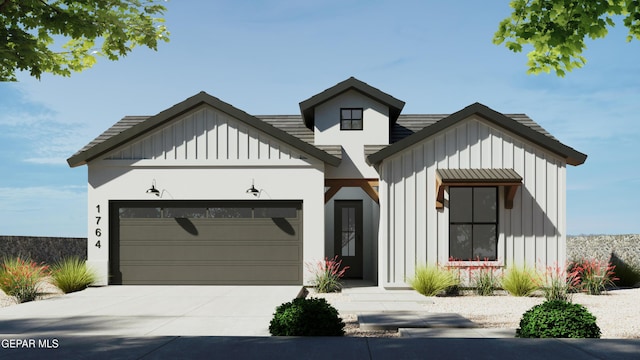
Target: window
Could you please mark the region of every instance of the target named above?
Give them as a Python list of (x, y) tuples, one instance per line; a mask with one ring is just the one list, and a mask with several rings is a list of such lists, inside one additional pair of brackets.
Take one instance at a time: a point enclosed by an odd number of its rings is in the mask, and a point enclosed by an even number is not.
[(363, 130), (363, 108), (342, 108), (341, 111), (341, 115), (340, 130)]
[(493, 261), (497, 260), (498, 191), (496, 187), (449, 187), (449, 216), (450, 228), (449, 257), (455, 260), (488, 260)]

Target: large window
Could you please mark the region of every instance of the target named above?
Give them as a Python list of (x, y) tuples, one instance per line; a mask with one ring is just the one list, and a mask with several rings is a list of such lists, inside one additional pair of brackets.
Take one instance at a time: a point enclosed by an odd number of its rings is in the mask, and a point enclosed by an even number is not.
[(449, 256), (454, 260), (488, 260), (493, 261), (497, 260), (498, 198), (497, 187), (449, 187), (449, 215), (450, 229)]
[(340, 130), (363, 130), (363, 108), (341, 108), (341, 115)]

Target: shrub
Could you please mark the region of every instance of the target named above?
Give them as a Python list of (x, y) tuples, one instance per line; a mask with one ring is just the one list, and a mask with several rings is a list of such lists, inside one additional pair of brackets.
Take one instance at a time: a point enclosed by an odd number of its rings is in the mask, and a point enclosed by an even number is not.
[(535, 270), (532, 270), (526, 267), (519, 268), (515, 267), (511, 267), (502, 278), (501, 284), (502, 288), (514, 296), (530, 296), (533, 292), (539, 288), (539, 277)]
[(435, 266), (417, 266), (414, 277), (409, 279), (409, 282), (413, 289), (426, 296), (434, 296), (445, 291), (451, 292), (453, 289), (457, 289), (459, 285), (459, 280), (452, 271)]
[(547, 301), (559, 300), (564, 301), (570, 301), (572, 296), (573, 291), (577, 288), (579, 280), (575, 273), (567, 273), (564, 269), (556, 265), (546, 267), (545, 278), (545, 283), (543, 289), (544, 294)]
[(338, 311), (322, 298), (296, 298), (291, 302), (285, 303), (276, 308), (273, 318), (270, 323), (269, 330), (272, 336), (343, 336), (345, 324), (338, 315)]
[(574, 274), (579, 280), (579, 289), (586, 291), (590, 295), (600, 295), (609, 287), (615, 286), (614, 281), (618, 279), (614, 275), (615, 266), (608, 262), (605, 262), (594, 259), (583, 259), (582, 261), (572, 263), (568, 266), (571, 268), (570, 273)]
[(325, 258), (324, 260), (318, 262), (315, 267), (308, 266), (313, 274), (313, 277), (311, 281), (312, 285), (316, 287), (316, 291), (320, 293), (336, 292), (341, 290), (342, 284), (340, 280), (344, 275), (349, 266), (340, 269), (343, 260), (339, 260), (337, 255), (332, 259)]
[(573, 304), (569, 302), (560, 300), (552, 300), (533, 307), (523, 314), (519, 327), (516, 331), (516, 337), (523, 338), (600, 338), (601, 331), (596, 323), (596, 319), (586, 308), (579, 304)]
[(39, 265), (32, 261), (23, 259), (19, 257), (4, 259), (0, 269), (0, 287), (6, 294), (15, 298), (18, 303), (22, 303), (32, 301), (36, 299), (39, 293), (39, 283), (44, 277), (48, 275), (48, 267), (45, 265)]
[(486, 262), (479, 266), (470, 267), (469, 271), (471, 272), (470, 280), (471, 278), (471, 286), (473, 287), (476, 294), (482, 296), (489, 296), (493, 295), (495, 289), (500, 286), (500, 279), (494, 272), (494, 268), (486, 263)]
[(53, 284), (65, 293), (69, 293), (85, 289), (96, 280), (96, 275), (94, 271), (86, 266), (86, 262), (77, 257), (71, 257), (62, 260), (53, 266), (51, 275)]

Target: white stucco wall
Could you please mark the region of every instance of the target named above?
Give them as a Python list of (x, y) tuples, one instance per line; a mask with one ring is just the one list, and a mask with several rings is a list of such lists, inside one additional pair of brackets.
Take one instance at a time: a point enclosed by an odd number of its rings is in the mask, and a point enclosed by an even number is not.
[(413, 276), (417, 264), (446, 264), (449, 256), (449, 221), (448, 206), (441, 210), (435, 208), (436, 187), (435, 182), (435, 169), (454, 168), (512, 168), (523, 177), (523, 184), (516, 193), (513, 209), (505, 209), (503, 188), (499, 188), (499, 229), (497, 265), (506, 266), (512, 265), (547, 266), (564, 263), (566, 258), (566, 162), (559, 157), (479, 118), (472, 117), (384, 161), (381, 166), (380, 200), (381, 210), (380, 241), (379, 245), (380, 285), (388, 287), (404, 286), (407, 277)]
[[(163, 192), (162, 199), (199, 200), (303, 200), (303, 257), (306, 262), (324, 258), (324, 195), (323, 191), (324, 179), (321, 169), (312, 167), (303, 168), (267, 167), (258, 169), (245, 167), (229, 168), (160, 167), (152, 166), (147, 167), (107, 166), (103, 162), (89, 165), (89, 194), (88, 198), (89, 224), (88, 263), (99, 271), (100, 285), (107, 284), (109, 245), (109, 200), (153, 200), (159, 198), (146, 192), (155, 178), (157, 189)], [(245, 192), (254, 180), (256, 188), (262, 191), (259, 199)], [(102, 216), (100, 224), (96, 224), (96, 216)], [(94, 243), (101, 241), (101, 248), (97, 248)], [(100, 229), (101, 236), (96, 236), (96, 229)], [(101, 210), (100, 214), (96, 213), (98, 205)]]
[[(102, 160), (91, 161), (88, 165), (88, 264), (96, 269), (99, 275), (98, 285), (108, 284), (109, 258), (109, 200), (158, 200), (157, 196), (146, 193), (155, 179), (156, 188), (162, 192), (162, 199), (189, 200), (301, 200), (303, 204), (303, 258), (306, 263), (324, 258), (324, 163), (309, 156), (301, 156), (289, 146), (275, 140), (267, 134), (261, 133), (241, 122), (209, 107), (186, 114), (165, 127), (143, 137), (104, 156)], [(261, 193), (259, 199), (245, 192), (253, 181)], [(304, 266), (304, 278), (308, 278), (307, 270)], [(101, 247), (95, 246), (99, 240)]]
[[(315, 108), (315, 126), (314, 130), (315, 140), (315, 145), (342, 145), (343, 149), (342, 161), (339, 167), (326, 169), (326, 178), (378, 178), (378, 172), (366, 163), (363, 149), (364, 145), (389, 145), (389, 110), (387, 106), (377, 102), (355, 90), (350, 90), (333, 99), (321, 104)], [(363, 108), (363, 130), (340, 130), (340, 108)]]

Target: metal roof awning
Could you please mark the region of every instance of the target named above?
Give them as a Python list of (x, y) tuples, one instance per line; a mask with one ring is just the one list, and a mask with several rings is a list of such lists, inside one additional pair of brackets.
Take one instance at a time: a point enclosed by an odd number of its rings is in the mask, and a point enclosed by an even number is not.
[(444, 207), (444, 195), (445, 187), (450, 186), (500, 186), (504, 187), (504, 204), (506, 209), (513, 209), (513, 200), (518, 188), (522, 183), (522, 177), (513, 169), (501, 169), (436, 169), (436, 208), (440, 209)]

